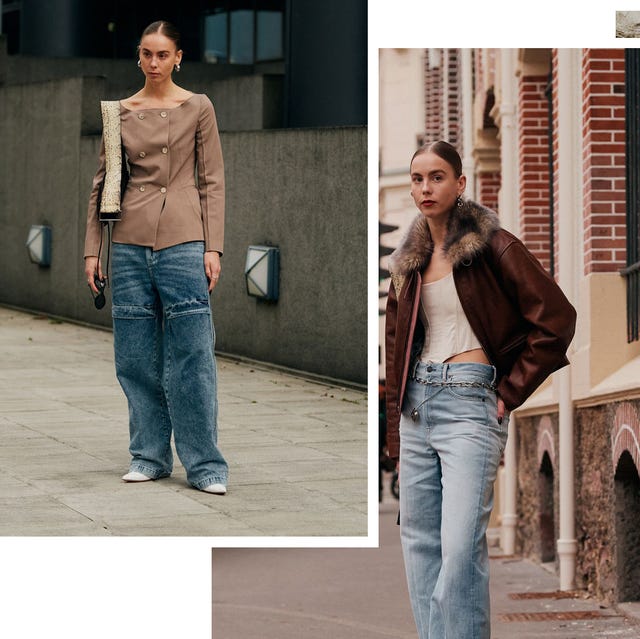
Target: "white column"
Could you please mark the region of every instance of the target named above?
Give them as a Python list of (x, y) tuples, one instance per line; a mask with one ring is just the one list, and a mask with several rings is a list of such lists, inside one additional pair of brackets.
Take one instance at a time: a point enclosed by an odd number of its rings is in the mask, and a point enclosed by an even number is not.
[(502, 511), (501, 515), (500, 546), (505, 554), (510, 555), (515, 553), (515, 546), (517, 519), (517, 474), (516, 417), (512, 415), (509, 422), (507, 443), (504, 454), (504, 478), (500, 485), (503, 490), (501, 497)]
[[(581, 155), (579, 143), (581, 139), (581, 93), (580, 50), (558, 49), (558, 90), (558, 196), (557, 209), (559, 254), (558, 259), (559, 284), (569, 299), (574, 300), (576, 276), (574, 248), (576, 233), (576, 224), (581, 208), (580, 187)], [(560, 573), (560, 590), (572, 590), (575, 585), (575, 558), (577, 547), (575, 535), (575, 507), (574, 418), (571, 385), (571, 367), (566, 367), (556, 374), (559, 396), (559, 535), (557, 545)]]
[(516, 235), (519, 231), (519, 219), (518, 208), (519, 204), (518, 175), (518, 149), (516, 109), (517, 103), (517, 84), (515, 75), (517, 50), (504, 48), (500, 50), (501, 70), (499, 116), (499, 126), (501, 169), (501, 186), (499, 196), (499, 206), (501, 225)]
[[(500, 49), (501, 73), (499, 115), (501, 170), (501, 185), (499, 197), (499, 206), (501, 226), (515, 233), (519, 232), (518, 197), (519, 193), (518, 188), (517, 119), (516, 114), (517, 92), (517, 83), (515, 74), (517, 50), (512, 49)], [(501, 548), (507, 554), (514, 554), (517, 522), (517, 487), (516, 416), (510, 418), (508, 442), (504, 454), (504, 479), (503, 484), (504, 492), (501, 496), (502, 505)]]
[(461, 61), (461, 90), (462, 112), (462, 159), (463, 173), (467, 178), (467, 182), (465, 192), (465, 196), (469, 199), (474, 200), (476, 196), (475, 181), (475, 165), (473, 157), (473, 79), (472, 50), (468, 48), (460, 49)]

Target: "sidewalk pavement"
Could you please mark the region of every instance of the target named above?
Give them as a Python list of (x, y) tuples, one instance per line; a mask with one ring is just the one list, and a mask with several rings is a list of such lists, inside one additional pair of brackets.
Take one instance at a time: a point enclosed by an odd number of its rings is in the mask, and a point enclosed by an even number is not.
[[(397, 502), (387, 495), (380, 507), (380, 547), (365, 549), (258, 549), (214, 548), (212, 555), (213, 594), (212, 617), (213, 639), (377, 639), (417, 639), (406, 587), (397, 523)], [(558, 598), (558, 577), (539, 566), (519, 557), (501, 557), (493, 550), (491, 562), (492, 639), (570, 639), (597, 638), (639, 639), (640, 623), (579, 593), (573, 598)]]
[(219, 445), (230, 466), (229, 491), (223, 498), (190, 488), (177, 458), (173, 477), (137, 485), (120, 481), (129, 468), (127, 403), (115, 378), (111, 332), (0, 308), (0, 535), (36, 536), (155, 535), (182, 536), (363, 536), (367, 534), (367, 401), (363, 391), (312, 381), (260, 364), (218, 357)]

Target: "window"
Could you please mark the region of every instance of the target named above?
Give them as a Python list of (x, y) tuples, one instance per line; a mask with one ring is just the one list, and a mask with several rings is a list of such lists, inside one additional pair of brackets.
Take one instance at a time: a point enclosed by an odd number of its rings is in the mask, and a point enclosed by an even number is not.
[(627, 234), (626, 253), (626, 267), (621, 272), (626, 279), (627, 287), (627, 318), (628, 342), (637, 341), (640, 337), (639, 323), (640, 309), (640, 49), (625, 49), (625, 79), (626, 135), (626, 230)]
[(20, 20), (22, 3), (18, 1), (0, 1), (0, 15), (1, 33), (6, 36), (7, 42), (7, 52), (12, 55), (20, 52)]
[(228, 55), (227, 51), (228, 47), (228, 16), (227, 12), (219, 10), (205, 17), (205, 32), (204, 36), (205, 42), (205, 50), (204, 54), (206, 62), (217, 63), (223, 63), (228, 62)]
[(284, 59), (283, 42), (284, 0), (217, 0), (210, 3), (210, 8), (204, 19), (204, 60), (211, 63), (250, 64)]

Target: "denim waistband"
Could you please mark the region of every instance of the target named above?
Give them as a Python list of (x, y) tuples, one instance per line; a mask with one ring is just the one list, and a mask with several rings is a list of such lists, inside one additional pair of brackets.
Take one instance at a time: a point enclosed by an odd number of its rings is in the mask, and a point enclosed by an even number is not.
[(412, 364), (410, 371), (410, 377), (421, 383), (437, 385), (449, 385), (473, 383), (494, 389), (496, 380), (496, 370), (494, 366), (488, 364), (467, 362), (453, 363), (446, 363), (424, 362), (417, 360)]

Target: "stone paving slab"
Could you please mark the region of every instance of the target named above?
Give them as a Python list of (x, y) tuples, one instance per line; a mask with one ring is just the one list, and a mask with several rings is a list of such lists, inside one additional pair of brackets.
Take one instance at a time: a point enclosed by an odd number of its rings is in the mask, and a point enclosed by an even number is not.
[(139, 535), (202, 536), (367, 536), (367, 400), (365, 391), (304, 378), (266, 365), (218, 357), (219, 444), (230, 465), (229, 493), (222, 498), (191, 489), (176, 455), (173, 477), (142, 484), (126, 484), (119, 479), (128, 469), (128, 409), (114, 374), (111, 332), (0, 307), (0, 492), (0, 535), (56, 536), (75, 535), (135, 536)]

